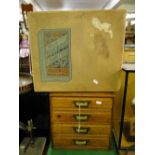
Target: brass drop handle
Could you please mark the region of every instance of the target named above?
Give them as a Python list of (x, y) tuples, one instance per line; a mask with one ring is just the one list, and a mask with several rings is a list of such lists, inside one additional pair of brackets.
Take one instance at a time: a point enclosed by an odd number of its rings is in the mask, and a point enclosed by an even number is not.
[(88, 140), (73, 140), (75, 145), (87, 145), (88, 144)]
[(75, 117), (73, 118), (77, 121), (88, 121), (88, 120), (90, 116), (91, 115), (85, 114), (79, 114), (81, 115), (77, 114), (72, 116)]
[(89, 132), (90, 128), (88, 127), (79, 127), (81, 128), (77, 127), (73, 127), (73, 131), (74, 129), (75, 133), (86, 134)]
[(74, 106), (77, 108), (80, 108), (78, 107), (83, 108), (88, 108), (90, 103), (90, 101), (73, 101)]

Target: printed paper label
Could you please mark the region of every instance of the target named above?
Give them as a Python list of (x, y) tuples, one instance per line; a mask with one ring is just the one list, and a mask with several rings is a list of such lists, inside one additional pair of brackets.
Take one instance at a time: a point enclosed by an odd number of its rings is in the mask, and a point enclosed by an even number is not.
[(42, 29), (44, 30), (40, 30), (38, 35), (39, 45), (40, 66), (40, 70), (41, 76), (42, 81), (66, 81), (71, 80), (71, 56), (70, 52), (71, 46), (70, 44), (71, 40), (70, 33), (70, 29)]

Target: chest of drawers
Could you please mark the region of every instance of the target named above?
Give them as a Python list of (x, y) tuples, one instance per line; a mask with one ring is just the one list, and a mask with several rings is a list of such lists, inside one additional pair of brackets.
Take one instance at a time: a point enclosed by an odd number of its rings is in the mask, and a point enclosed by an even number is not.
[(108, 149), (110, 145), (111, 131), (112, 110), (113, 104), (113, 99), (115, 95), (114, 93), (50, 93), (50, 100), (51, 134), (52, 142), (54, 148), (71, 149)]

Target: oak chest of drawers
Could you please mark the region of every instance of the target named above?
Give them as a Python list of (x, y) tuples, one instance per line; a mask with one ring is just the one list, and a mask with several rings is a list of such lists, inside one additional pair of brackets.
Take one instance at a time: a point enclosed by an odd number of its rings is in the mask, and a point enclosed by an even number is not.
[(111, 133), (111, 128), (112, 112), (114, 93), (50, 93), (50, 98), (51, 130), (51, 134), (52, 144), (54, 148), (71, 149), (108, 149), (110, 145)]

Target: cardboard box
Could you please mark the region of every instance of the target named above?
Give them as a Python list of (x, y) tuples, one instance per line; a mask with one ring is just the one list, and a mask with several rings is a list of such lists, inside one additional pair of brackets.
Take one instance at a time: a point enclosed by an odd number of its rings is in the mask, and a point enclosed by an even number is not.
[(30, 35), (30, 41), (32, 65), (32, 69), (34, 86), (35, 91), (48, 92), (68, 92), (73, 91), (77, 92), (110, 91), (118, 91), (120, 87), (120, 77), (124, 46), (125, 28), (125, 10), (86, 10), (84, 11), (62, 11), (40, 12), (33, 12), (28, 14), (28, 24)]

